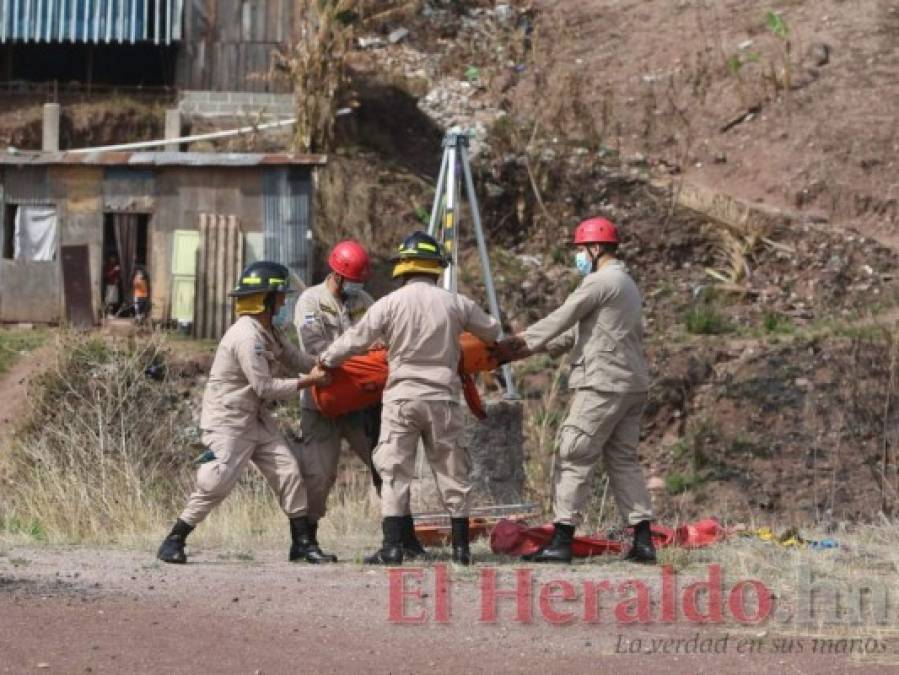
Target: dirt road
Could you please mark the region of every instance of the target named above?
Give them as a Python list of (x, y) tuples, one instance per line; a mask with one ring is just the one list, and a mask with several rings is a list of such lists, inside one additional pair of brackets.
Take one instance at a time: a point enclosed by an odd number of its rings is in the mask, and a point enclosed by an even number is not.
[[(683, 622), (629, 627), (610, 621), (589, 625), (578, 617), (568, 626), (549, 623), (535, 583), (530, 624), (516, 621), (514, 600), (499, 600), (496, 623), (480, 621), (484, 564), (471, 570), (448, 568), (448, 623), (436, 623), (435, 567), (405, 579), (406, 589), (413, 592), (421, 580), (422, 597), (406, 597), (405, 611), (410, 617), (425, 607), (430, 621), (412, 626), (389, 621), (389, 572), (348, 563), (327, 567), (288, 564), (280, 551), (267, 551), (249, 558), (212, 550), (194, 550), (194, 563), (182, 567), (160, 565), (149, 552), (11, 547), (0, 556), (0, 672), (121, 673), (291, 673), (303, 672), (370, 673), (463, 672), (634, 672), (709, 673), (784, 672), (797, 673), (890, 672), (897, 661), (896, 644), (884, 643), (887, 651), (876, 658), (812, 655), (809, 637), (801, 654), (776, 654), (771, 634), (759, 627), (720, 626), (706, 628)], [(624, 563), (611, 563), (537, 572), (538, 580), (565, 579), (575, 584), (629, 573)], [(499, 570), (498, 588), (512, 588), (515, 573), (510, 565)], [(737, 647), (754, 639), (761, 654)], [(719, 653), (687, 654), (691, 646), (711, 653), (717, 644)], [(645, 569), (638, 574), (649, 579), (658, 572)]]

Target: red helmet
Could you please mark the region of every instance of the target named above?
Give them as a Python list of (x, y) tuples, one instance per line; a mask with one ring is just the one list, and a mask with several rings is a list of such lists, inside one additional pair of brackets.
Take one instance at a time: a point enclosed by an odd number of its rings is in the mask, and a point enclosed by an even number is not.
[(576, 227), (572, 244), (577, 245), (595, 243), (619, 243), (619, 238), (616, 226), (610, 221), (601, 217), (595, 217), (583, 221)]
[(351, 240), (346, 240), (336, 244), (329, 255), (328, 264), (332, 271), (354, 282), (364, 282), (370, 277), (370, 261), (367, 252), (358, 242)]

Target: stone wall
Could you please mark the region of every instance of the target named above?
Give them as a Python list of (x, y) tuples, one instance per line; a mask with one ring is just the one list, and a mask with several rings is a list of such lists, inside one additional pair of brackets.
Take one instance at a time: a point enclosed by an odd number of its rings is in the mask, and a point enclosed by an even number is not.
[[(474, 484), (472, 506), (485, 506), (522, 503), (525, 479), (523, 447), (523, 403), (519, 401), (498, 400), (486, 402), (487, 420), (478, 420), (465, 409), (467, 420), (466, 427), (460, 439), (460, 445), (468, 449), (472, 460), (472, 477)], [(412, 488), (412, 513), (443, 512), (433, 476), (423, 450), (420, 446), (416, 462), (416, 476)]]

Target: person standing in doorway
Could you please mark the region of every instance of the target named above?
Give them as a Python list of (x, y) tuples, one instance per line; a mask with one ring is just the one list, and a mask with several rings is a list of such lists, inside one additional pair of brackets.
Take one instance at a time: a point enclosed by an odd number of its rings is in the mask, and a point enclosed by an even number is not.
[(148, 315), (150, 304), (150, 300), (149, 279), (147, 273), (141, 268), (136, 268), (134, 275), (132, 285), (135, 321), (140, 324), (144, 322)]
[(107, 316), (113, 316), (119, 307), (121, 294), (120, 290), (121, 278), (121, 267), (117, 255), (110, 255), (104, 267), (104, 309)]

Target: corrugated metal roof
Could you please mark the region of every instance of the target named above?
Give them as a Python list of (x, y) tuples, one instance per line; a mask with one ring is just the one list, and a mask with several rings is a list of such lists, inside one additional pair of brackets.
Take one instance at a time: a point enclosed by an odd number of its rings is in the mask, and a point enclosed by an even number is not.
[(232, 167), (298, 165), (321, 165), (326, 163), (327, 159), (326, 155), (307, 154), (293, 155), (285, 153), (266, 154), (252, 153), (150, 152), (109, 151), (92, 153), (75, 153), (69, 152), (47, 153), (16, 150), (15, 152), (0, 152), (0, 165), (22, 166), (27, 165), (90, 165), (113, 166), (181, 166), (204, 167)]
[(111, 43), (128, 43), (151, 42), (157, 44), (168, 44), (182, 39), (183, 0), (0, 0), (0, 43), (11, 41), (34, 42)]

